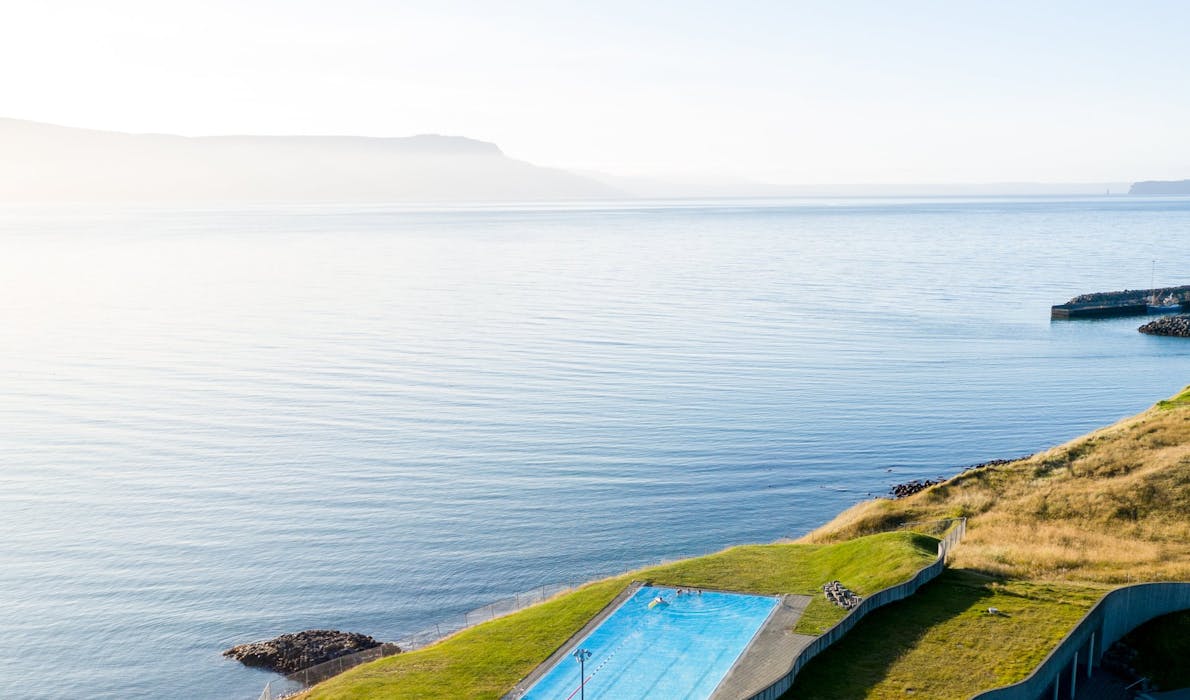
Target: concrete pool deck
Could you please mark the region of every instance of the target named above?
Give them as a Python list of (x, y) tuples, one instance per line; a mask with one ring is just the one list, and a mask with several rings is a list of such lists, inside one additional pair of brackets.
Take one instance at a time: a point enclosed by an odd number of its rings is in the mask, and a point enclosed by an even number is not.
[(709, 700), (737, 700), (750, 697), (764, 689), (789, 671), (790, 665), (800, 652), (817, 637), (795, 633), (793, 629), (811, 600), (811, 596), (799, 595), (785, 595), (778, 606), (712, 694)]
[(527, 677), (523, 679), (509, 692), (503, 696), (500, 700), (515, 700), (523, 695), (543, 676), (547, 673), (563, 658), (568, 655), (575, 644), (586, 637), (598, 627), (627, 600), (633, 596), (645, 583), (641, 581), (633, 581), (612, 600), (552, 654), (534, 669)]

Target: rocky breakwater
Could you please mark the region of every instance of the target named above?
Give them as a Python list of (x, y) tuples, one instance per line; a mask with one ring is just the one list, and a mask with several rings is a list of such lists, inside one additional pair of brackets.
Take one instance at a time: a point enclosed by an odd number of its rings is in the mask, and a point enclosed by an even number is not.
[[(258, 667), (285, 674), (292, 673), (350, 654), (381, 646), (381, 642), (367, 635), (330, 630), (307, 630), (302, 632), (281, 635), (273, 639), (236, 646), (223, 652), (224, 656), (237, 660), (248, 666)], [(394, 648), (392, 654), (400, 651)], [(392, 648), (396, 645), (384, 645)]]
[(1154, 335), (1185, 337), (1190, 337), (1190, 315), (1177, 315), (1163, 317), (1138, 327), (1139, 332)]
[(1091, 293), (1077, 296), (1065, 303), (1051, 307), (1051, 319), (1096, 318), (1141, 315), (1149, 313), (1151, 308), (1180, 305), (1185, 309), (1190, 300), (1190, 286), (1185, 285), (1175, 287)]
[(1156, 299), (1163, 300), (1170, 298), (1179, 302), (1190, 300), (1190, 285), (1173, 287), (1102, 292), (1083, 294), (1075, 297), (1066, 303), (1075, 305), (1086, 304), (1150, 304)]

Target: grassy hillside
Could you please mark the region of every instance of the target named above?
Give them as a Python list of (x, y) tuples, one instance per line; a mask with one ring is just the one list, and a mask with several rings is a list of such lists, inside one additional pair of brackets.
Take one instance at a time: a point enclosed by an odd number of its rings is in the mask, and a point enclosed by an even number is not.
[[(897, 530), (907, 523), (968, 516), (967, 537), (955, 553), (951, 570), (910, 598), (866, 617), (842, 642), (807, 665), (787, 698), (961, 698), (1024, 678), (1082, 614), (1115, 585), (1141, 580), (1190, 580), (1190, 406), (1190, 389), (1141, 414), (1025, 460), (973, 470), (903, 500), (878, 499), (857, 505), (797, 543), (735, 547), (710, 556), (676, 562), (595, 583), (519, 613), (474, 627), (428, 648), (368, 664), (324, 683), (304, 695), (311, 700), (382, 698), (497, 698), (562, 644), (634, 577), (662, 584), (769, 593), (816, 593), (822, 583), (836, 578), (863, 595), (900, 581), (933, 559), (936, 538)], [(843, 613), (817, 596), (799, 625), (799, 632), (817, 633), (837, 621)], [(989, 615), (988, 607), (996, 607), (1005, 614)]]
[[(1098, 598), (1116, 585), (1149, 580), (1190, 580), (1190, 393), (1189, 389), (1139, 415), (1024, 460), (970, 471), (911, 497), (896, 501), (881, 499), (858, 504), (803, 540), (816, 543), (841, 541), (909, 521), (967, 515), (968, 534), (952, 559), (952, 570), (909, 600), (890, 606), (860, 623), (842, 643), (808, 665), (786, 698), (901, 698), (911, 691), (914, 697), (949, 700), (1022, 679)], [(988, 606), (1010, 612), (1006, 618), (986, 614)], [(939, 655), (943, 652), (956, 663), (945, 663)]]
[[(823, 583), (836, 579), (863, 595), (905, 580), (936, 557), (937, 538), (908, 532), (890, 532), (836, 544), (777, 544), (734, 547), (713, 555), (680, 561), (593, 583), (532, 608), (466, 630), (432, 646), (363, 665), (315, 687), (302, 697), (312, 700), (358, 700), (376, 698), (498, 698), (571, 637), (633, 579), (651, 580), (656, 584), (724, 589), (764, 594), (791, 593), (816, 594)], [(826, 604), (818, 594), (806, 617), (811, 628), (825, 628), (841, 617), (843, 609)]]
[(807, 542), (832, 542), (887, 529), (902, 521), (968, 515), (968, 534), (954, 561), (956, 567), (1019, 578), (1114, 583), (1145, 580), (1190, 580), (1190, 418), (1189, 389), (1139, 415), (1024, 460), (970, 471), (899, 502), (882, 499), (859, 504), (803, 539)]

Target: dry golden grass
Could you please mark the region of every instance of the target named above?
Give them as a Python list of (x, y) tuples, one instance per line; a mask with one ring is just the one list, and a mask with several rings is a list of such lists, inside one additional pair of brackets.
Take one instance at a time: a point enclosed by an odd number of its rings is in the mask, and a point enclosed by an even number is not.
[(1190, 389), (1146, 412), (1047, 451), (1010, 464), (972, 470), (911, 497), (896, 501), (880, 499), (859, 504), (803, 539), (809, 542), (831, 542), (889, 529), (907, 521), (968, 516), (968, 535), (954, 557), (954, 566), (1008, 577), (1036, 580), (1092, 581), (1113, 584), (1144, 580), (1190, 580)]
[[(1148, 580), (1190, 580), (1190, 389), (1142, 414), (1024, 460), (970, 471), (904, 500), (877, 499), (853, 507), (803, 540), (824, 543), (904, 526), (921, 529), (923, 521), (968, 516), (967, 536), (954, 552), (950, 570), (907, 600), (876, 612), (857, 626), (841, 643), (807, 665), (787, 697), (842, 698), (916, 697), (949, 700), (1022, 679), (1101, 595), (1115, 585)], [(1008, 611), (1014, 630), (992, 628), (1006, 621), (984, 614), (989, 604)]]

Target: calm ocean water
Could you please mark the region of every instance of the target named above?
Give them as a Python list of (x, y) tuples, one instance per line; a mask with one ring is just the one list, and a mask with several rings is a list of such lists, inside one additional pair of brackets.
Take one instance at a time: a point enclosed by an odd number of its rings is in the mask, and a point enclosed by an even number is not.
[(859, 200), (417, 211), (397, 208), (300, 207), (222, 210), (0, 208), (0, 698), (131, 697), (254, 698), (271, 676), (220, 658), (225, 646), (311, 627), (342, 628), (393, 640), (445, 617), (544, 583), (581, 580), (667, 557), (800, 534), (895, 481), (952, 472), (955, 466), (1040, 450), (1142, 409), (1190, 381), (1190, 341), (1140, 336), (1138, 319), (1050, 323), (1048, 306), (1081, 292), (1190, 282), (1190, 200), (1087, 199)]

